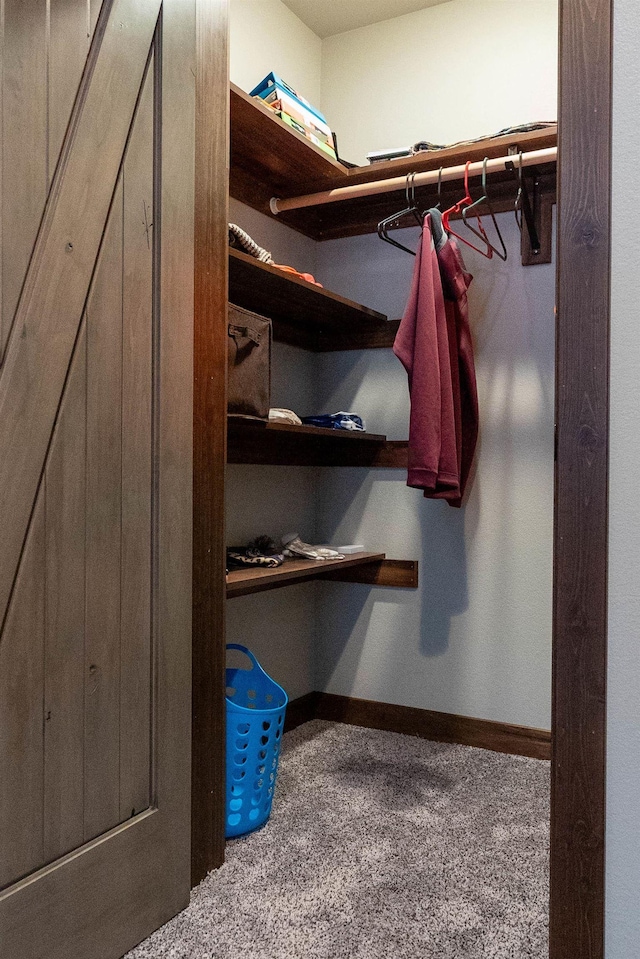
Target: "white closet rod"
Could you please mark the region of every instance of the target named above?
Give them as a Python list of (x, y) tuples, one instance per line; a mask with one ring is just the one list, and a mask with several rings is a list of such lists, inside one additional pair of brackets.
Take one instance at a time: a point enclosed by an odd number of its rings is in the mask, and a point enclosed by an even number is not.
[[(284, 199), (272, 197), (270, 201), (270, 207), (273, 214), (350, 199), (376, 195), (405, 188), (407, 177), (403, 176), (373, 182), (337, 188), (328, 191)], [(520, 166), (520, 159), (523, 167), (557, 161), (557, 147), (541, 150), (490, 159), (487, 162), (487, 173), (505, 171), (507, 162)], [(433, 170), (416, 174), (414, 181), (416, 187), (438, 183), (439, 170)], [(464, 178), (466, 164), (442, 169), (441, 182)], [(482, 174), (484, 160), (470, 164), (469, 174), (474, 176)]]

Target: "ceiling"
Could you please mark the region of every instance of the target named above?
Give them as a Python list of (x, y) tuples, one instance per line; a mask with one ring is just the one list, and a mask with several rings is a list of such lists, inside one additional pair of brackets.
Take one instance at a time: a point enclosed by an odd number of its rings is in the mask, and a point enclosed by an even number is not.
[(318, 36), (323, 39), (330, 36), (441, 4), (451, 0), (283, 0), (284, 4)]

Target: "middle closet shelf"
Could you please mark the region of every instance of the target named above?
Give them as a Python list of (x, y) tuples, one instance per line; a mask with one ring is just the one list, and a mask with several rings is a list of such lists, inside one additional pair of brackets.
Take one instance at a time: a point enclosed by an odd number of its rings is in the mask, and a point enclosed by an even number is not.
[(394, 468), (407, 469), (408, 441), (389, 441), (384, 435), (361, 432), (327, 429), (311, 426), (295, 426), (229, 417), (227, 435), (227, 461), (231, 464), (253, 464), (289, 466)]
[(229, 249), (229, 300), (236, 305), (272, 318), (274, 339), (315, 352), (392, 347), (400, 320), (388, 320), (385, 315), (258, 260), (238, 250)]
[[(391, 321), (383, 314), (260, 261), (238, 250), (229, 249), (229, 302), (272, 319), (274, 339), (316, 352), (392, 347), (400, 320)], [(271, 423), (229, 416), (227, 435), (227, 462), (231, 464), (254, 464), (288, 466), (407, 468), (408, 441), (390, 441), (380, 434)]]

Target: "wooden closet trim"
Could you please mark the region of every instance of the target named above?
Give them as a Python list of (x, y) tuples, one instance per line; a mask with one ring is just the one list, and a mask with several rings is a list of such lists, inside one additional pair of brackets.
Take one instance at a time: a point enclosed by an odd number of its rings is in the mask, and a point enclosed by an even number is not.
[(228, 101), (228, 0), (196, 0), (197, 34), (195, 212), (195, 273), (193, 543), (192, 817), (192, 885), (199, 883), (210, 870), (224, 863), (225, 772), (224, 767), (225, 711), (224, 689), (226, 592), (224, 556), (224, 480), (226, 456), (226, 349), (227, 331), (229, 114)]
[(607, 631), (607, 556), (610, 279), (610, 217), (613, 0), (559, 0), (560, 51), (556, 375), (556, 432), (554, 580), (550, 929), (550, 959), (600, 959), (604, 956), (606, 675)]

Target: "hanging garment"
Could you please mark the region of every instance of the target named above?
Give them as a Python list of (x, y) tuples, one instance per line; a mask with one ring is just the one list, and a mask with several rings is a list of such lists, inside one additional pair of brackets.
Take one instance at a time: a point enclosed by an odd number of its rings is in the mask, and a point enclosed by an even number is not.
[(477, 440), (478, 420), (477, 393), (468, 315), (467, 290), (472, 278), (466, 271), (458, 248), (442, 228), (439, 211), (431, 211), (425, 219), (417, 254), (409, 300), (394, 343), (394, 351), (407, 370), (411, 405), (408, 454), (409, 462), (407, 484), (424, 490), (425, 497), (446, 499), (452, 506), (460, 506), (471, 468)]
[(436, 491), (435, 498), (446, 498), (451, 506), (460, 507), (471, 472), (478, 436), (479, 412), (472, 339), (470, 330), (467, 292), (473, 277), (466, 271), (460, 250), (452, 239), (446, 238), (444, 243), (438, 244), (437, 254), (443, 288), (448, 331), (451, 349), (452, 376), (459, 471), (459, 495)]
[(426, 215), (417, 251), (415, 266), (409, 298), (393, 347), (394, 352), (403, 364), (408, 374), (410, 401), (410, 416), (407, 485), (425, 490), (426, 495), (449, 490), (459, 496), (459, 475), (449, 335), (438, 257), (431, 231), (431, 215)]

